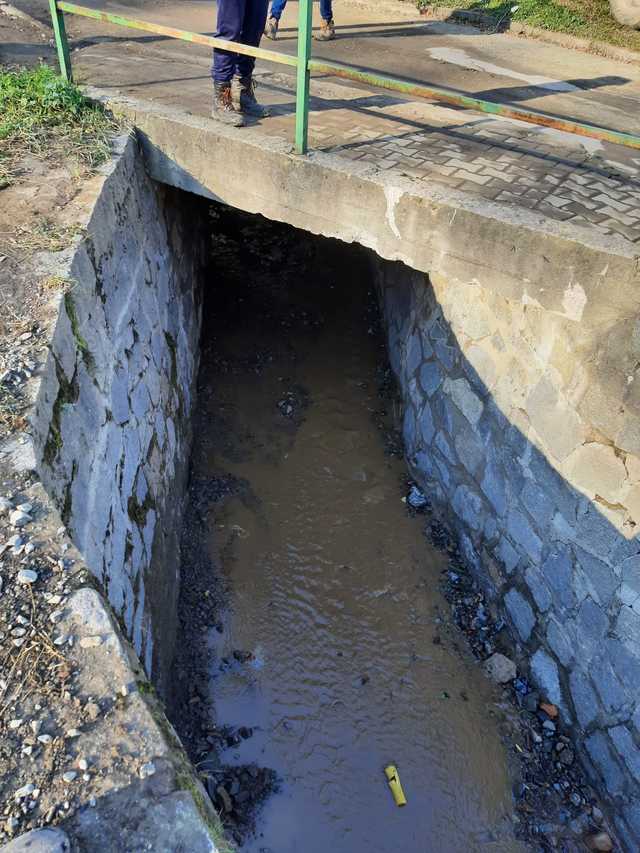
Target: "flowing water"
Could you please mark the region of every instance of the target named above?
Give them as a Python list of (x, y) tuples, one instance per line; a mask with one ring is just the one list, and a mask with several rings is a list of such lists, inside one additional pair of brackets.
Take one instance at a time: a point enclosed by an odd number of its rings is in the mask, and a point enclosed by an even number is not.
[[(219, 263), (210, 284), (200, 380), (200, 405), (193, 466), (200, 477), (232, 477), (244, 487), (210, 512), (207, 548), (230, 589), (221, 632), (212, 631), (211, 693), (219, 726), (250, 726), (254, 735), (224, 753), (224, 762), (274, 767), (281, 781), (280, 790), (265, 802), (255, 835), (242, 850), (276, 853), (419, 853), (430, 851), (520, 851), (510, 825), (511, 797), (506, 757), (492, 710), (495, 695), (473, 662), (433, 636), (445, 632), (438, 620), (448, 611), (437, 586), (444, 559), (424, 538), (424, 517), (412, 517), (404, 501), (407, 474), (403, 460), (389, 453), (392, 399), (379, 396), (385, 353), (372, 311), (365, 255), (350, 247), (256, 224), (239, 230), (238, 242), (219, 238), (216, 247)], [(408, 805), (396, 808), (382, 770), (389, 762), (398, 766)], [(249, 650), (253, 657), (240, 663), (232, 657), (235, 649)]]

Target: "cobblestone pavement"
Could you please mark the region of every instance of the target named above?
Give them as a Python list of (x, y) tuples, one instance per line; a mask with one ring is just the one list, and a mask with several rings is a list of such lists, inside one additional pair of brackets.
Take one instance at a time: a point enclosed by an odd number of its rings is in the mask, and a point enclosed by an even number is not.
[[(347, 101), (316, 95), (312, 101), (310, 144), (313, 148), (373, 164), (383, 171), (398, 172), (415, 179), (445, 185), (489, 200), (532, 210), (545, 217), (620, 235), (635, 243), (640, 243), (640, 152), (547, 129), (459, 110), (408, 101), (344, 87)], [(274, 108), (274, 117), (261, 125), (262, 132), (283, 132), (290, 138), (294, 119), (288, 105)], [(269, 78), (264, 79), (263, 98), (269, 101)], [(281, 90), (290, 84), (281, 78), (276, 87)]]

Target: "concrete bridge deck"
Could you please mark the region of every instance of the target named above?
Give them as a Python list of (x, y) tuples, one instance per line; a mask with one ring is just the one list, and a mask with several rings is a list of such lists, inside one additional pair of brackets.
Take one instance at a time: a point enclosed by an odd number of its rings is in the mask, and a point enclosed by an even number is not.
[[(525, 210), (537, 217), (640, 243), (640, 152), (529, 125), (411, 99), (324, 77), (313, 79), (309, 143), (316, 152), (332, 153), (348, 162), (356, 161), (420, 185), (454, 189), (480, 201), (500, 205), (515, 216)], [(473, 92), (489, 100), (508, 101), (631, 132), (640, 132), (640, 67), (501, 34), (484, 34), (473, 28), (420, 20), (410, 5), (398, 3), (373, 10), (357, 5), (336, 7), (340, 38), (333, 43), (313, 46), (316, 54), (406, 77)], [(78, 79), (98, 87), (111, 97), (128, 96), (202, 117), (209, 115), (211, 91), (208, 76), (210, 56), (205, 48), (70, 17), (66, 19), (77, 44), (73, 59)], [(262, 99), (272, 107), (273, 116), (239, 132), (246, 138), (264, 136), (291, 142), (294, 122), (294, 78), (290, 68), (258, 63)], [(179, 7), (147, 2), (127, 7), (127, 14), (196, 31), (212, 32), (214, 16), (211, 4), (190, 0)], [(297, 3), (290, 3), (281, 24), (281, 37), (272, 47), (289, 54), (295, 50)], [(107, 4), (113, 11), (125, 7)]]

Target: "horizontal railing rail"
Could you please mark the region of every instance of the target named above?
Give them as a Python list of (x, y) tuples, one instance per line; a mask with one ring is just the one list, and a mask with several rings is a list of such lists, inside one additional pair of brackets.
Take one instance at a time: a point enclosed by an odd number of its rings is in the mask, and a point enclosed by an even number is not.
[(507, 104), (482, 100), (466, 94), (443, 88), (434, 87), (390, 77), (336, 62), (312, 58), (309, 62), (310, 71), (343, 78), (410, 95), (450, 104), (464, 108), (538, 125), (617, 144), (627, 145), (633, 148), (640, 148), (640, 137), (623, 132), (612, 130), (533, 110), (527, 110)]
[(128, 28), (141, 30), (171, 38), (251, 56), (261, 58), (271, 62), (275, 62), (293, 66), (297, 66), (297, 58), (278, 52), (234, 42), (219, 38), (175, 28), (90, 8), (60, 0), (56, 5), (60, 11)]
[(481, 99), (445, 88), (439, 88), (400, 79), (359, 68), (355, 66), (311, 57), (312, 0), (300, 0), (297, 56), (234, 42), (79, 5), (62, 0), (49, 0), (61, 74), (67, 79), (72, 80), (72, 69), (63, 13), (73, 14), (124, 27), (139, 30), (214, 48), (250, 56), (296, 68), (296, 101), (295, 148), (298, 154), (306, 153), (308, 144), (309, 86), (311, 72), (321, 73), (401, 93), (553, 129), (633, 148), (640, 149), (640, 136), (601, 127), (546, 113)]

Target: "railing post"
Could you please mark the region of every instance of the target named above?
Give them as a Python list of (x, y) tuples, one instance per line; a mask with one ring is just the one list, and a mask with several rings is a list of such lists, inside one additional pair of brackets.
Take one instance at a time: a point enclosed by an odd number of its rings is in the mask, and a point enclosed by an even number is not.
[(298, 53), (296, 96), (295, 151), (299, 154), (307, 153), (308, 131), (309, 93), (310, 72), (308, 65), (311, 52), (312, 14), (312, 0), (299, 0)]
[(72, 81), (72, 70), (63, 12), (58, 9), (56, 0), (49, 0), (50, 9), (55, 40), (61, 76), (68, 81)]

